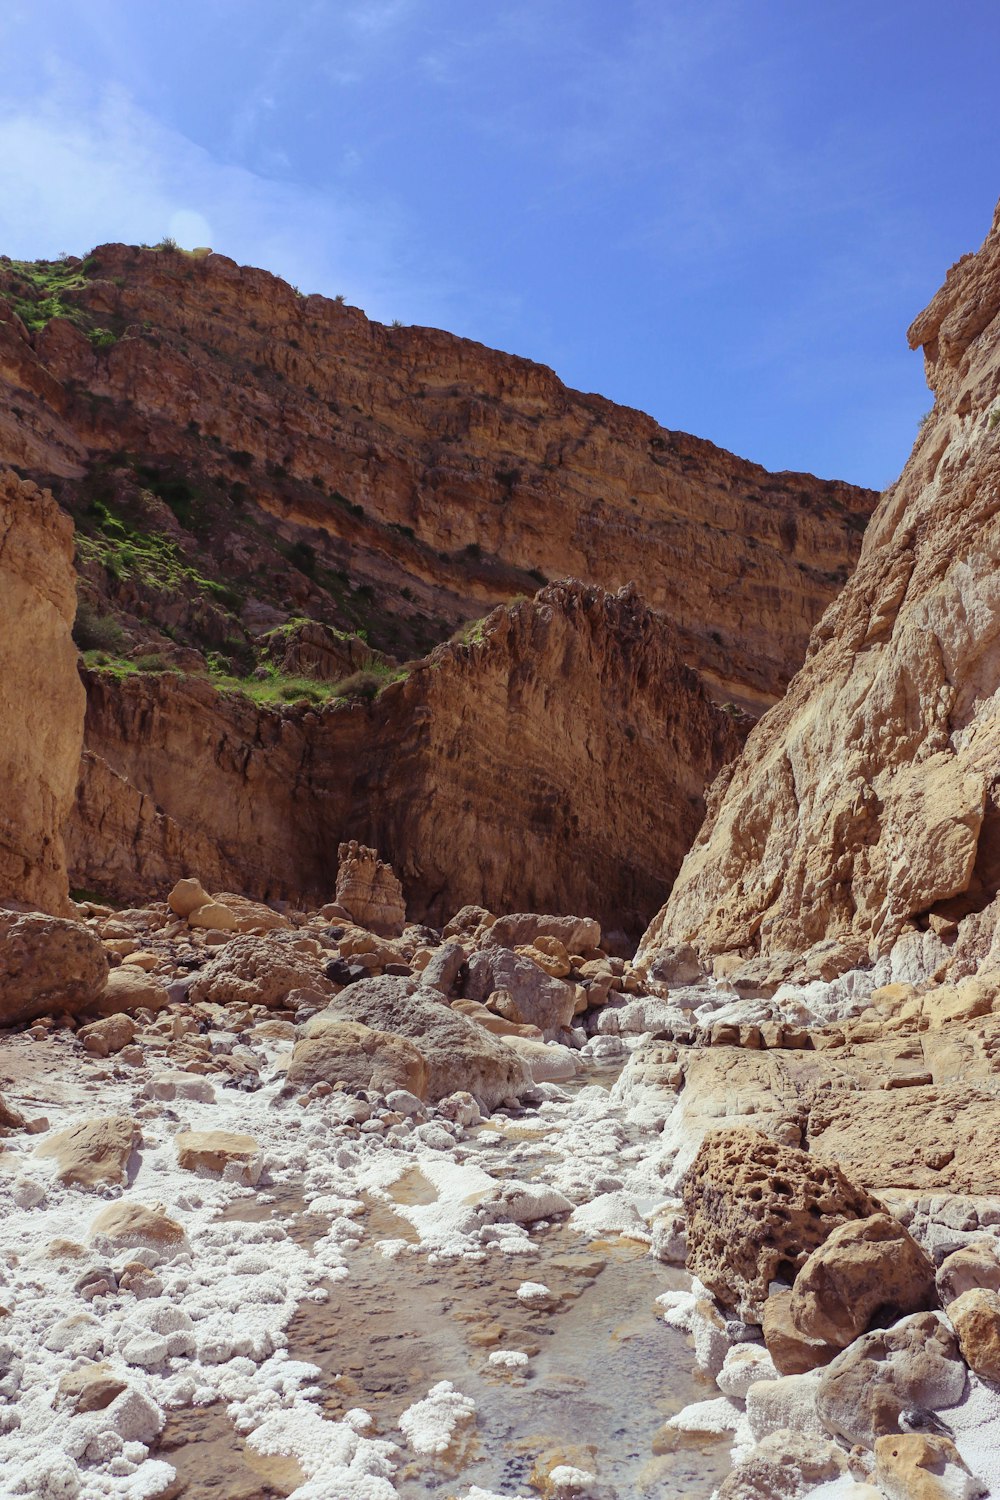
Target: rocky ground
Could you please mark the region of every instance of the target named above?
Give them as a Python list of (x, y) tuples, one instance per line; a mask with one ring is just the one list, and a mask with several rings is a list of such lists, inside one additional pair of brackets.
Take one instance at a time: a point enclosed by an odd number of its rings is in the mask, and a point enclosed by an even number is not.
[(273, 1497), (319, 1500), (669, 1497), (968, 1496), (1000, 1492), (1000, 1169), (995, 1158), (1000, 991), (981, 978), (955, 986), (909, 983), (888, 959), (871, 971), (755, 992), (703, 976), (691, 949), (660, 950), (653, 964), (609, 952), (594, 920), (464, 909), (440, 931), (407, 923), (398, 881), (370, 849), (343, 845), (335, 901), (315, 913), (273, 908), (186, 879), (141, 909), (82, 906), (73, 920), (10, 909), (0, 919), (2, 1143), (0, 1159), (0, 1495), (50, 1497)]

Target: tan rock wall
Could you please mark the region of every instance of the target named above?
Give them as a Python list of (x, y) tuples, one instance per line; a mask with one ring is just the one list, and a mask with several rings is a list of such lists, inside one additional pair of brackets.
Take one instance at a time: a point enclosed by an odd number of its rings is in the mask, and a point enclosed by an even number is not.
[(72, 805), (82, 743), (85, 694), (76, 669), (77, 654), (70, 635), (75, 611), (75, 580), (72, 563), (73, 525), (49, 495), (7, 470), (0, 470), (0, 807), (0, 900), (15, 900), (59, 915), (70, 910), (62, 827)]
[(1000, 389), (1000, 216), (979, 252), (960, 261), (909, 335), (912, 346), (922, 345), (935, 403), (902, 476), (882, 501), (867, 531), (858, 570), (814, 632), (807, 661), (784, 699), (754, 728), (742, 757), (726, 771), (709, 796), (709, 814), (664, 910), (643, 939), (648, 952), (664, 941), (692, 941), (703, 955), (776, 956), (801, 953), (825, 939), (874, 957), (889, 950), (907, 927), (966, 919), (975, 926), (980, 949), (988, 943), (996, 921), (974, 915), (993, 901), (1000, 883)]
[(712, 704), (696, 675), (680, 663), (675, 632), (629, 589), (615, 594), (573, 584), (547, 587), (535, 600), (495, 611), (476, 645), (443, 647), (372, 703), (266, 711), (195, 678), (135, 676), (119, 683), (91, 676), (85, 766), (69, 840), (75, 880), (129, 898), (194, 871), (213, 888), (235, 888), (262, 898), (329, 899), (335, 888), (338, 842), (352, 838), (378, 849), (401, 876), (409, 917), (444, 921), (467, 901), (501, 910), (590, 911), (610, 927), (639, 931), (662, 898), (702, 817), (701, 787), (742, 743), (744, 726)]

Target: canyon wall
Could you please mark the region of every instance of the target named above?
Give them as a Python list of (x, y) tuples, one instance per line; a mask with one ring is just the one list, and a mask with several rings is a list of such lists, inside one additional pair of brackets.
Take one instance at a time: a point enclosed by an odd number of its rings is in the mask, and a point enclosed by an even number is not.
[(499, 911), (521, 908), (584, 911), (635, 935), (664, 896), (703, 815), (702, 787), (741, 746), (747, 722), (714, 706), (698, 677), (681, 663), (675, 630), (627, 588), (614, 593), (569, 582), (548, 587), (532, 601), (500, 608), (485, 621), (478, 640), (440, 648), (372, 702), (260, 709), (241, 696), (220, 694), (204, 680), (172, 674), (134, 675), (115, 683), (99, 672), (88, 679), (87, 754), (69, 840), (74, 880), (130, 899), (167, 886), (190, 869), (215, 888), (234, 888), (259, 897), (317, 901), (333, 897), (339, 840), (352, 837), (377, 846), (401, 876), (410, 916), (440, 922), (469, 900)]
[(72, 524), (50, 495), (0, 468), (0, 599), (3, 611), (0, 650), (0, 901), (17, 901), (58, 914), (68, 911), (68, 889), (62, 827), (72, 805), (82, 743), (84, 692), (77, 673), (77, 652), (70, 635), (76, 605)]
[[(430, 328), (383, 327), (339, 301), (301, 294), (278, 278), (218, 256), (104, 244), (85, 259), (28, 267), (0, 259), (0, 332), (10, 355), (3, 370), (11, 395), (2, 443), (14, 460), (41, 474), (60, 474), (66, 504), (76, 504), (75, 479), (103, 464), (101, 484), (79, 509), (108, 500), (108, 465), (149, 485), (151, 465), (168, 466), (192, 498), (155, 524), (194, 527), (199, 566), (251, 598), (277, 569), (282, 576), (272, 604), (355, 627), (360, 614), (344, 620), (344, 579), (366, 590), (366, 630), (374, 645), (418, 656), (466, 621), (553, 578), (574, 577), (614, 590), (631, 581), (678, 629), (682, 658), (701, 672), (717, 696), (759, 711), (778, 697), (803, 658), (810, 629), (847, 578), (876, 498), (871, 491), (798, 473), (773, 474), (697, 438), (663, 428), (642, 413), (569, 389), (545, 367)], [(279, 541), (286, 555), (257, 566), (266, 540)], [(156, 619), (149, 597), (132, 621)]]
[(760, 975), (822, 944), (832, 968), (873, 960), (905, 939), (928, 970), (971, 968), (989, 952), (996, 926), (1000, 880), (1000, 220), (1000, 210), (981, 250), (960, 260), (908, 334), (912, 348), (922, 347), (934, 402), (901, 479), (885, 495), (868, 529), (856, 573), (813, 634), (807, 661), (782, 702), (756, 725), (739, 760), (726, 769), (710, 793), (707, 821), (643, 947), (651, 954), (664, 942), (691, 941), (721, 968), (749, 958)]

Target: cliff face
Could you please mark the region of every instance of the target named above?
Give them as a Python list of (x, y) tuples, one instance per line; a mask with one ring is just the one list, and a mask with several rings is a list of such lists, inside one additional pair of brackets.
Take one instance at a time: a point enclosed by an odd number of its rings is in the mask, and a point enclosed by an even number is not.
[(88, 679), (87, 756), (69, 841), (75, 880), (130, 898), (171, 883), (183, 862), (211, 886), (240, 889), (261, 898), (331, 899), (339, 840), (351, 838), (376, 845), (401, 875), (410, 916), (438, 922), (469, 900), (494, 909), (582, 910), (637, 933), (668, 888), (703, 814), (702, 786), (742, 744), (744, 723), (714, 706), (696, 675), (682, 665), (675, 631), (628, 589), (612, 594), (575, 583), (543, 589), (534, 600), (495, 611), (468, 645), (446, 645), (370, 703), (264, 709), (192, 677), (135, 675), (117, 683), (98, 673)]
[[(277, 278), (218, 256), (105, 245), (82, 261), (29, 266), (0, 263), (0, 369), (11, 395), (0, 438), (11, 459), (40, 474), (63, 475), (61, 498), (78, 515), (87, 583), (124, 621), (136, 643), (170, 651), (173, 643), (236, 654), (248, 643), (255, 603), (365, 633), (371, 643), (396, 655), (420, 655), (466, 621), (553, 578), (575, 576), (612, 590), (636, 580), (647, 602), (675, 622), (683, 659), (701, 672), (716, 694), (759, 710), (778, 696), (803, 657), (810, 629), (847, 577), (876, 497), (871, 492), (798, 474), (774, 475), (698, 439), (666, 430), (641, 413), (566, 388), (549, 369), (431, 329), (383, 327), (336, 301), (301, 294)], [(142, 538), (154, 531), (180, 549), (170, 588), (142, 567)], [(192, 596), (191, 575), (197, 569), (216, 585)], [(133, 552), (123, 557), (122, 524)]]
[(72, 525), (50, 495), (18, 479), (11, 471), (0, 469), (0, 599), (4, 613), (0, 638), (0, 902), (13, 899), (60, 915), (69, 908), (62, 826), (72, 804), (82, 741), (84, 694), (76, 669), (77, 655), (70, 632), (76, 607)]
[(923, 949), (926, 967), (971, 965), (988, 950), (995, 930), (1000, 882), (1000, 264), (1000, 211), (983, 247), (951, 268), (944, 286), (908, 332), (912, 347), (922, 346), (935, 402), (900, 481), (885, 495), (870, 524), (855, 576), (814, 632), (807, 661), (783, 701), (754, 728), (741, 758), (723, 774), (709, 796), (710, 813), (664, 910), (645, 935), (644, 948), (651, 952), (664, 940), (692, 939), (704, 954), (778, 959), (826, 941), (841, 949), (841, 967), (886, 953), (905, 932)]

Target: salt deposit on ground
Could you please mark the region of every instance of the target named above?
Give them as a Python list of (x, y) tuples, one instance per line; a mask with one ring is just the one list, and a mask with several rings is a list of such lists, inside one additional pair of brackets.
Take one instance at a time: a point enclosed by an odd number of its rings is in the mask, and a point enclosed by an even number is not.
[[(0, 1205), (0, 1247), (9, 1269), (0, 1285), (0, 1302), (9, 1310), (0, 1341), (0, 1495), (55, 1500), (150, 1500), (172, 1479), (172, 1465), (154, 1454), (157, 1436), (172, 1413), (222, 1403), (234, 1428), (257, 1454), (294, 1458), (302, 1475), (293, 1500), (397, 1500), (405, 1464), (435, 1459), (477, 1428), (476, 1399), (444, 1380), (424, 1392), (388, 1431), (360, 1408), (335, 1421), (322, 1415), (318, 1366), (289, 1355), (288, 1327), (299, 1308), (328, 1297), (331, 1284), (350, 1280), (360, 1246), (376, 1244), (391, 1277), (394, 1260), (499, 1265), (533, 1251), (546, 1225), (558, 1221), (589, 1237), (616, 1236), (657, 1244), (652, 1223), (672, 1197), (700, 1139), (683, 1097), (627, 1063), (615, 1087), (540, 1085), (537, 1107), (515, 1121), (499, 1113), (480, 1126), (477, 1111), (460, 1102), (433, 1115), (400, 1099), (392, 1130), (362, 1130), (364, 1111), (350, 1095), (331, 1094), (304, 1108), (280, 1095), (289, 1040), (273, 1035), (252, 1044), (264, 1086), (246, 1093), (187, 1074), (167, 1090), (121, 1068), (86, 1064), (57, 1036), (81, 1089), (46, 1106), (52, 1132), (97, 1115), (123, 1114), (137, 1121), (143, 1136), (124, 1187), (78, 1188), (57, 1182), (57, 1161), (36, 1156), (37, 1136), (11, 1136), (0, 1161)], [(659, 1298), (665, 1322), (692, 1335), (701, 1362), (721, 1371), (720, 1393), (677, 1412), (668, 1425), (683, 1432), (731, 1434), (738, 1455), (753, 1444), (743, 1405), (753, 1365), (766, 1380), (768, 1359), (745, 1344), (729, 1353), (732, 1333), (700, 1321), (696, 1305), (706, 1290), (697, 1283)], [(946, 1414), (969, 1466), (1000, 1496), (1000, 1400), (974, 1379), (964, 1404)], [(180, 1168), (174, 1138), (180, 1131), (250, 1133), (261, 1145), (250, 1183), (241, 1170), (210, 1177)], [(184, 1234), (178, 1239), (96, 1239), (91, 1225), (101, 1210), (120, 1198), (176, 1220)], [(847, 978), (776, 998), (790, 1020), (848, 1015), (867, 998), (864, 983)], [(96, 1360), (123, 1389), (100, 1410), (74, 1412), (67, 1398), (53, 1411), (58, 1384)], [(680, 1019), (751, 1016), (758, 1001), (738, 1001), (724, 987), (706, 987), (684, 998), (702, 1002), (673, 1008)], [(509, 1380), (533, 1379), (534, 1365), (521, 1350), (501, 1348), (478, 1356), (495, 1392), (516, 1393)], [(517, 1296), (554, 1320), (559, 1299), (548, 1286), (525, 1277)], [(83, 1271), (99, 1289), (101, 1268), (120, 1280), (129, 1273), (145, 1293), (77, 1292)], [(311, 1241), (292, 1236), (286, 1206), (290, 1192), (316, 1227)], [(566, 1494), (589, 1494), (589, 1470), (567, 1465)], [(460, 1477), (453, 1492), (464, 1500), (518, 1500), (474, 1486), (462, 1490)], [(380, 1237), (367, 1227), (372, 1206), (386, 1211), (392, 1229)], [(627, 1058), (642, 1039), (628, 1032), (612, 1039)], [(813, 1492), (818, 1497), (848, 1493), (838, 1480)], [(591, 1492), (603, 1495), (598, 1453)], [(9, 1048), (31, 1048), (28, 1038), (10, 1038)]]

